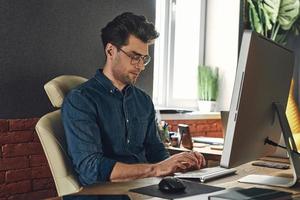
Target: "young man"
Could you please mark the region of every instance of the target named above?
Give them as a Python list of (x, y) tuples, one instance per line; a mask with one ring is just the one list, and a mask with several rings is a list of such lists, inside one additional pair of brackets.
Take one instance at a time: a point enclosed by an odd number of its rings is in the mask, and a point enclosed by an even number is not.
[(70, 92), (65, 99), (62, 108), (62, 114), (69, 154), (80, 181), (84, 185), (107, 181), (125, 181), (139, 178), (169, 175), (179, 171), (185, 171), (193, 169), (199, 169), (206, 164), (202, 154), (194, 152), (177, 154), (170, 157), (159, 137), (156, 129), (154, 108), (150, 96), (134, 86), (139, 75), (150, 61), (148, 47), (158, 36), (153, 24), (148, 22), (144, 16), (140, 16), (129, 13), (123, 13), (107, 24), (102, 30), (102, 39), (107, 61), (102, 69), (97, 70), (96, 75), (88, 81)]

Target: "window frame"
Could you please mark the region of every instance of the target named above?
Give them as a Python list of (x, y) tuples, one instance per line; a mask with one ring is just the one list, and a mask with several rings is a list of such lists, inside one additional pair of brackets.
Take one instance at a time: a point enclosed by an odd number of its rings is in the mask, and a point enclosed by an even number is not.
[[(177, 99), (173, 97), (174, 73), (174, 56), (175, 48), (174, 50), (175, 42), (175, 23), (176, 21), (175, 16), (176, 8), (175, 10), (177, 0), (161, 0), (156, 2), (156, 28), (160, 33), (160, 37), (156, 40), (155, 44), (154, 57), (154, 71), (153, 78), (154, 76), (153, 87), (153, 101), (156, 107), (165, 107), (188, 108), (193, 109), (197, 108), (197, 99)], [(199, 58), (198, 60), (199, 64), (203, 64), (205, 56), (205, 45), (206, 9), (206, 0), (200, 0), (200, 16), (199, 23), (200, 21), (199, 44)]]

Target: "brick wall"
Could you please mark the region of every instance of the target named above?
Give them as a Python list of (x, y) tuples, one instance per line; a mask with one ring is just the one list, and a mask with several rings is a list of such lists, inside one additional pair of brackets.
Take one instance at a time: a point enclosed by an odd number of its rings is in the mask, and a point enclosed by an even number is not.
[(206, 120), (166, 120), (166, 121), (169, 125), (169, 130), (172, 131), (177, 131), (178, 126), (176, 125), (179, 124), (185, 124), (189, 125), (190, 132), (192, 136), (198, 136), (217, 137), (223, 137), (222, 134), (222, 129), (221, 120), (219, 119), (208, 119)]
[(32, 199), (40, 199), (57, 196), (56, 190), (48, 164), (39, 140), (34, 128), (38, 120), (37, 117), (33, 119), (24, 119), (0, 120), (0, 200), (14, 200), (21, 199), (19, 200)]

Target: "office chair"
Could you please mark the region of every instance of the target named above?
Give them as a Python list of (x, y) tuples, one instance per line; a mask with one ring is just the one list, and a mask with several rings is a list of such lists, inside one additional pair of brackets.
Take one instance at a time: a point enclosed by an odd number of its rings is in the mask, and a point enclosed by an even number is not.
[[(73, 169), (71, 161), (67, 153), (67, 148), (65, 139), (65, 135), (63, 125), (61, 119), (61, 113), (60, 109), (56, 110), (43, 116), (38, 122), (36, 126), (36, 131), (40, 140), (48, 162), (50, 167), (51, 172), (54, 179), (55, 185), (57, 190), (58, 196), (62, 196), (78, 192), (82, 189), (80, 183), (78, 182), (76, 174)], [(44, 88), (51, 102), (54, 107), (60, 108), (62, 104), (64, 98), (67, 93), (72, 89), (88, 80), (78, 76), (74, 76), (64, 75), (53, 79), (45, 84)]]

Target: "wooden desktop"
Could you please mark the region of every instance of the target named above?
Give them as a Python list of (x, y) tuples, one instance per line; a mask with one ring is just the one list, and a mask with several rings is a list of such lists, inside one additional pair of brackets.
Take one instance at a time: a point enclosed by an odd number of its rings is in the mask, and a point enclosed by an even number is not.
[[(248, 163), (237, 167), (237, 174), (217, 179), (213, 181), (210, 181), (204, 184), (227, 188), (238, 187), (245, 188), (254, 187), (262, 187), (291, 192), (293, 193), (295, 198), (300, 197), (300, 183), (297, 183), (294, 187), (290, 188), (285, 188), (273, 187), (261, 185), (261, 186), (257, 185), (241, 183), (238, 182), (238, 179), (247, 175), (256, 173), (254, 174), (274, 175), (279, 176), (290, 177), (291, 175), (290, 170), (281, 170), (269, 168), (261, 167), (257, 167), (250, 164), (252, 163)], [(161, 198), (153, 197), (149, 196), (131, 192), (128, 190), (132, 189), (151, 185), (158, 184), (161, 179), (156, 177), (154, 178), (148, 178), (140, 179), (132, 181), (120, 183), (105, 183), (87, 187), (78, 193), (82, 195), (119, 195), (124, 194), (129, 196), (131, 200), (152, 199), (159, 199)], [(201, 196), (197, 196), (201, 199), (205, 199), (209, 195), (203, 195)], [(198, 198), (196, 196), (192, 196), (184, 199)]]
[[(294, 187), (290, 188), (285, 188), (273, 187), (262, 185), (257, 185), (241, 183), (237, 182), (240, 178), (250, 174), (275, 175), (275, 176), (292, 177), (291, 170), (282, 170), (263, 167), (253, 166), (251, 162), (237, 167), (237, 172), (236, 174), (210, 181), (204, 184), (222, 187), (226, 188), (239, 187), (243, 188), (256, 187), (272, 188), (273, 189), (285, 191), (292, 192), (294, 195), (293, 199), (300, 199), (300, 183), (297, 183)], [(160, 199), (162, 198), (153, 197), (132, 192), (128, 191), (131, 189), (143, 187), (155, 184), (158, 184), (161, 179), (160, 177), (154, 177), (152, 178), (147, 178), (130, 181), (126, 182), (118, 183), (111, 183), (109, 182), (101, 184), (94, 185), (86, 187), (81, 191), (76, 194), (81, 195), (128, 195), (132, 200), (151, 199)], [(197, 151), (202, 153), (205, 157), (208, 162), (208, 167), (212, 167), (218, 165), (222, 154), (222, 150), (217, 150), (211, 149), (211, 145), (203, 145), (195, 144), (193, 150), (193, 151)], [(171, 154), (187, 151), (191, 150), (181, 147), (176, 147), (168, 146), (167, 148)], [(272, 160), (272, 159), (268, 161), (282, 162), (289, 163), (288, 159), (280, 159)], [(207, 195), (199, 196), (200, 199), (207, 199)], [(198, 198), (196, 196), (192, 196), (184, 199)], [(62, 198), (54, 198), (56, 200), (58, 200)]]

